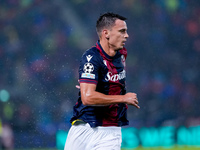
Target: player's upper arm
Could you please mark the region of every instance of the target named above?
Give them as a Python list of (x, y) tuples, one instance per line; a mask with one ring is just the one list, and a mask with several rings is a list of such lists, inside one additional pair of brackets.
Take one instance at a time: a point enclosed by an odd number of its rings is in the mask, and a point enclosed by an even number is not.
[(96, 88), (96, 84), (84, 83), (80, 83), (81, 97), (81, 98), (83, 105), (91, 105), (92, 104), (91, 99), (91, 98), (95, 92)]
[(95, 53), (95, 49), (91, 49), (87, 51), (86, 51), (82, 57), (81, 60), (79, 70), (79, 82), (82, 83), (86, 83), (97, 84), (98, 80), (100, 63), (98, 54)]

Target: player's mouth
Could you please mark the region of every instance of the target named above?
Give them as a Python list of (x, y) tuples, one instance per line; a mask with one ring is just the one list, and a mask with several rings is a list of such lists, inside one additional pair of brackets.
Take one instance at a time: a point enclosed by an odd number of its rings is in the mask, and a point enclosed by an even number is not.
[(126, 41), (123, 41), (122, 44), (122, 45), (126, 45), (125, 44)]

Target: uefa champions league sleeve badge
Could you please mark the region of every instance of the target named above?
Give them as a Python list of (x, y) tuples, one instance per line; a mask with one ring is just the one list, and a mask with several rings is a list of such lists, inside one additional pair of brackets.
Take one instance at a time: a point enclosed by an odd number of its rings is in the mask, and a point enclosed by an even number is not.
[(81, 76), (82, 78), (86, 78), (95, 79), (95, 74), (92, 74), (92, 73), (94, 70), (94, 66), (91, 62), (90, 64), (90, 60), (91, 60), (93, 56), (89, 55), (86, 56), (88, 62), (85, 63), (83, 67), (84, 74), (83, 72)]

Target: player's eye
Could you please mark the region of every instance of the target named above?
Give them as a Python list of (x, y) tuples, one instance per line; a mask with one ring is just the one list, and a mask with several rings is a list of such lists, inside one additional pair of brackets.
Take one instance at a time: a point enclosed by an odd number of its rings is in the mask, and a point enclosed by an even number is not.
[(126, 29), (123, 29), (119, 30), (119, 32), (124, 33), (126, 33)]

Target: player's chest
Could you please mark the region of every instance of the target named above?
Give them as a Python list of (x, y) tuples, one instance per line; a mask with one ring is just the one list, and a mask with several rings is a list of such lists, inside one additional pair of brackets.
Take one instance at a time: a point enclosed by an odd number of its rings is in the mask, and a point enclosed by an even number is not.
[(118, 59), (111, 60), (107, 60), (105, 59), (104, 58), (102, 67), (101, 72), (101, 74), (100, 74), (104, 81), (107, 82), (122, 82), (124, 81), (126, 76), (125, 65), (125, 61), (122, 60), (120, 56)]

